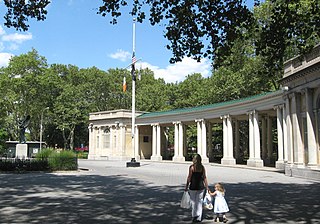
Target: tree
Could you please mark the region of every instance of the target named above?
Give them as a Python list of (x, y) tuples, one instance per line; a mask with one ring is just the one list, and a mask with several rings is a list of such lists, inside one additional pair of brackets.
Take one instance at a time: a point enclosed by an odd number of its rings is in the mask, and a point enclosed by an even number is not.
[(6, 127), (9, 134), (14, 140), (18, 140), (18, 122), (26, 116), (31, 115), (31, 121), (29, 127), (31, 139), (38, 139), (41, 108), (43, 108), (43, 89), (40, 81), (47, 68), (47, 63), (45, 58), (39, 55), (35, 48), (30, 52), (13, 57), (10, 61), (8, 67), (2, 69), (2, 84), (6, 91), (3, 94), (3, 102), (5, 105), (7, 117), (6, 118)]
[[(234, 40), (240, 35), (240, 31), (239, 27), (249, 27), (252, 21), (252, 12), (248, 9), (243, 0), (219, 0), (215, 1), (207, 0), (179, 0), (175, 1), (169, 0), (156, 1), (148, 0), (135, 0), (130, 14), (136, 17), (138, 22), (143, 22), (146, 18), (146, 7), (149, 6), (149, 13), (148, 17), (151, 25), (165, 23), (166, 27), (165, 36), (171, 43), (166, 47), (172, 51), (173, 56), (170, 60), (171, 63), (181, 61), (184, 56), (192, 57), (198, 61), (205, 57), (212, 59), (218, 66), (218, 61), (215, 61), (216, 55), (220, 55), (219, 59), (223, 59), (223, 55), (228, 55), (231, 46)], [(110, 22), (113, 24), (117, 24), (117, 17), (121, 16), (120, 10), (129, 4), (124, 0), (118, 0), (116, 1), (104, 1), (103, 5), (99, 9), (99, 13), (103, 16), (111, 15), (112, 19)]]
[(202, 77), (200, 73), (195, 73), (187, 76), (185, 80), (181, 83), (177, 84), (175, 94), (176, 92), (176, 99), (174, 103), (174, 108), (182, 108), (198, 106), (203, 105), (207, 103), (207, 95), (208, 91), (212, 91), (210, 87), (208, 90), (207, 79)]
[[(231, 55), (231, 49), (236, 40), (242, 37), (244, 30), (252, 30), (251, 35), (255, 36), (256, 55), (262, 55), (265, 61), (264, 68), (268, 71), (261, 74), (267, 76), (278, 75), (282, 68), (283, 62), (289, 51), (302, 55), (308, 52), (315, 44), (319, 43), (320, 29), (320, 4), (319, 0), (268, 0), (260, 5), (260, 0), (254, 0), (256, 6), (254, 14), (245, 4), (246, 0), (163, 0), (159, 1), (147, 0), (135, 0), (129, 13), (137, 19), (138, 23), (148, 19), (151, 25), (161, 24), (166, 26), (164, 35), (169, 41), (167, 48), (171, 50), (173, 54), (170, 63), (181, 61), (183, 57), (191, 57), (199, 61), (203, 58), (211, 58), (215, 68), (220, 67), (227, 56)], [(4, 0), (5, 4), (8, 10), (5, 16), (5, 25), (24, 31), (28, 29), (28, 18), (34, 18), (38, 20), (45, 20), (47, 12), (46, 8), (50, 2), (49, 0)], [(123, 9), (129, 6), (128, 0), (119, 0), (109, 1), (103, 0), (97, 12), (103, 16), (111, 16), (110, 23), (115, 25)], [(292, 51), (292, 44), (296, 50)]]
[[(142, 70), (138, 71), (141, 76), (141, 80), (137, 79), (136, 84), (136, 106), (138, 110), (143, 111), (147, 111), (151, 112), (156, 111), (160, 111), (170, 109), (170, 107), (168, 104), (168, 89), (166, 85), (164, 80), (160, 78), (155, 80), (154, 74), (151, 70), (147, 69)], [(129, 84), (132, 84), (131, 80)], [(131, 88), (131, 86), (128, 87)]]
[(272, 76), (281, 76), (283, 69), (283, 61), (299, 54), (303, 55), (309, 52), (314, 46), (320, 42), (320, 0), (294, 0), (290, 1), (284, 0), (268, 0), (260, 6), (255, 8), (255, 20), (256, 20), (254, 33), (258, 34), (256, 37), (256, 43), (257, 55), (263, 56), (264, 60), (265, 75)]
[(28, 18), (34, 18), (38, 20), (38, 21), (45, 20), (47, 12), (46, 8), (49, 4), (51, 0), (31, 0), (27, 1), (23, 0), (4, 0), (5, 6), (7, 7), (7, 11), (4, 17), (5, 21), (4, 25), (10, 28), (10, 27), (14, 27), (15, 29), (20, 30), (27, 31), (29, 27), (30, 26), (26, 23), (28, 22)]

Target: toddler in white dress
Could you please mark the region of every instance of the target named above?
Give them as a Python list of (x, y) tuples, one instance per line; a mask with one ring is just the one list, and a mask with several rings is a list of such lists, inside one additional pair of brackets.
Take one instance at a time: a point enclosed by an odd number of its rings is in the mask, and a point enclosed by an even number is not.
[(214, 208), (214, 212), (216, 215), (215, 222), (219, 222), (222, 221), (225, 223), (228, 221), (225, 213), (229, 211), (229, 209), (226, 201), (224, 197), (225, 193), (225, 190), (222, 184), (221, 183), (217, 183), (214, 187), (215, 187), (215, 191), (213, 192), (209, 191), (209, 193), (210, 195), (215, 197)]

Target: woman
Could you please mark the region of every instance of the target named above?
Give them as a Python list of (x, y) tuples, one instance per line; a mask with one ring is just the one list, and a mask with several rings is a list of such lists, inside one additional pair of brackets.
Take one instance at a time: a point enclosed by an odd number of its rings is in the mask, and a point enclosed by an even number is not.
[(189, 187), (189, 190), (192, 208), (192, 216), (193, 222), (201, 222), (202, 218), (202, 201), (204, 192), (204, 188), (208, 190), (208, 185), (206, 176), (206, 172), (204, 167), (202, 164), (202, 160), (200, 155), (196, 154), (193, 159), (193, 163), (189, 168), (189, 172), (185, 189), (187, 192)]

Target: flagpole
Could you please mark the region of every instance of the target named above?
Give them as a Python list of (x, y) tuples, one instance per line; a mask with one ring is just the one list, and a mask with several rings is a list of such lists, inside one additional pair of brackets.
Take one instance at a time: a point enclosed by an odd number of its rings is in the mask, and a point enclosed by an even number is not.
[(140, 163), (136, 161), (135, 148), (135, 141), (137, 140), (135, 134), (135, 84), (136, 80), (135, 71), (135, 65), (136, 61), (135, 54), (135, 34), (136, 18), (133, 18), (133, 47), (132, 64), (132, 68), (131, 72), (132, 78), (132, 124), (131, 128), (132, 144), (133, 158), (132, 156), (131, 162), (127, 162), (127, 167), (136, 167), (140, 166)]
[(134, 17), (133, 22), (133, 59), (134, 61), (132, 61), (133, 65), (132, 74), (132, 148), (134, 157), (132, 158), (135, 158), (135, 122), (135, 80), (136, 82), (135, 76), (135, 58), (134, 60), (135, 54), (135, 26), (136, 20)]

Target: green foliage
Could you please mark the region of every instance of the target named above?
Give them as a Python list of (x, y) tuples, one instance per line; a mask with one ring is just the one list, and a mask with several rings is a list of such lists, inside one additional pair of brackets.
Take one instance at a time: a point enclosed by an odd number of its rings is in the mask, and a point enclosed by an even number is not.
[(320, 17), (320, 0), (295, 0), (291, 1), (279, 0), (267, 0), (259, 7), (255, 7), (255, 16), (256, 24), (254, 32), (257, 33), (256, 38), (257, 54), (263, 56), (264, 60), (264, 65), (265, 75), (269, 76), (280, 76), (282, 73), (284, 60), (300, 54), (307, 54), (316, 44), (320, 42), (320, 29), (319, 25)]
[(170, 108), (168, 104), (168, 88), (166, 84), (163, 79), (155, 79), (154, 74), (150, 69), (140, 70), (141, 80), (136, 81), (136, 106), (138, 110), (143, 111), (149, 111), (149, 112), (165, 110)]
[(6, 141), (8, 137), (8, 133), (2, 128), (0, 130), (0, 155), (4, 154), (6, 150), (5, 144), (5, 140)]
[[(215, 68), (223, 66), (225, 60), (231, 55), (234, 44), (239, 40), (245, 40), (250, 36), (255, 55), (261, 55), (264, 63), (264, 68), (260, 75), (268, 77), (276, 77), (274, 81), (281, 76), (283, 61), (295, 55), (308, 53), (320, 40), (320, 0), (268, 0), (264, 1), (254, 0), (255, 6), (253, 11), (247, 8), (245, 0), (203, 0), (199, 1), (189, 0), (181, 1), (163, 0), (159, 1), (143, 0), (134, 0), (130, 11), (125, 9), (132, 1), (124, 0), (116, 0), (112, 1), (103, 1), (97, 11), (99, 15), (111, 17), (110, 24), (117, 24), (117, 20), (122, 14), (122, 10), (128, 12), (141, 23), (148, 19), (151, 25), (165, 25), (164, 37), (169, 41), (167, 48), (172, 51), (173, 55), (169, 62), (179, 62), (185, 57), (190, 57), (199, 61), (204, 58), (211, 59)], [(28, 18), (35, 18), (43, 21), (46, 17), (49, 0), (29, 1), (11, 1), (5, 0), (6, 11), (4, 26), (16, 28), (18, 30), (28, 30)], [(111, 101), (112, 97), (118, 101), (128, 102), (117, 92), (116, 95), (103, 95), (100, 99), (107, 98)], [(101, 108), (97, 110), (105, 110)]]
[(43, 149), (36, 154), (36, 159), (41, 160), (46, 160), (54, 153), (54, 149), (50, 148), (45, 148)]
[(185, 80), (180, 83), (176, 87), (176, 99), (177, 99), (174, 104), (175, 109), (176, 108), (182, 108), (196, 106), (202, 105), (206, 104), (208, 84), (207, 86), (207, 79), (203, 78), (200, 73), (193, 73), (195, 74), (188, 75)]
[(42, 160), (47, 161), (48, 163), (49, 169), (54, 171), (59, 170), (75, 170), (78, 168), (77, 165), (77, 157), (75, 153), (71, 151), (67, 150), (57, 151), (51, 148), (45, 148), (47, 149), (43, 149), (37, 154), (36, 155), (36, 159), (41, 161)]
[(65, 150), (64, 150), (60, 152), (55, 152), (51, 154), (50, 158), (48, 158), (48, 161), (50, 169), (54, 171), (59, 170), (65, 170), (63, 171), (72, 170), (77, 170), (78, 166), (77, 162), (77, 158), (74, 152)]
[(4, 17), (5, 21), (5, 26), (9, 27), (13, 27), (17, 29), (17, 30), (21, 30), (25, 31), (28, 30), (29, 26), (27, 23), (28, 22), (28, 18), (34, 18), (38, 20), (39, 21), (46, 19), (47, 10), (46, 9), (50, 2), (50, 0), (32, 1), (26, 1), (6, 0), (4, 1), (6, 8), (7, 6), (7, 11)]
[[(133, 6), (130, 14), (136, 17), (138, 22), (143, 22), (146, 18), (146, 13), (151, 25), (164, 23), (166, 28), (164, 36), (168, 39), (170, 44), (166, 47), (172, 51), (173, 56), (170, 60), (171, 63), (181, 61), (184, 56), (191, 57), (199, 61), (202, 58), (207, 57), (216, 63), (215, 58), (216, 54), (222, 55), (227, 55), (233, 42), (240, 33), (239, 26), (249, 27), (252, 22), (252, 13), (243, 2), (238, 0), (196, 1), (192, 0), (178, 1), (167, 0), (157, 1), (140, 1), (138, 0), (133, 2)], [(128, 1), (124, 0), (117, 0), (115, 1), (105, 1), (99, 9), (98, 13), (104, 16), (110, 15), (112, 18), (111, 23), (116, 25), (117, 19), (121, 14), (123, 7), (128, 5)]]

